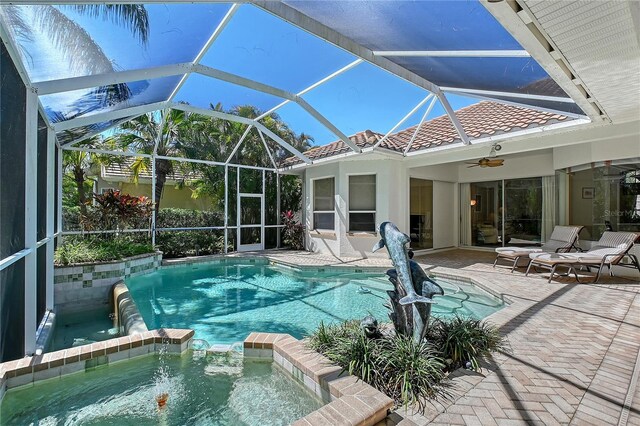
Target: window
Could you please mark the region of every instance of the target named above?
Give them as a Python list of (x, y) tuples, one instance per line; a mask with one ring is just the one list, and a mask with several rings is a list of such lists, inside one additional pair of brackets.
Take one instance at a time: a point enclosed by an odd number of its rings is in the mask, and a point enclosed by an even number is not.
[(604, 163), (595, 163), (574, 167), (570, 170), (561, 171), (560, 176), (567, 176), (563, 180), (568, 188), (568, 197), (560, 202), (568, 212), (569, 223), (586, 226), (580, 234), (580, 240), (597, 241), (605, 230), (610, 229), (617, 231), (628, 231), (637, 232), (640, 228), (640, 165), (635, 158)]
[(330, 178), (318, 179), (313, 181), (313, 223), (314, 229), (327, 230), (335, 230), (334, 212), (335, 208), (334, 183), (334, 177)]
[(376, 196), (376, 175), (357, 175), (349, 177), (349, 232), (375, 232)]

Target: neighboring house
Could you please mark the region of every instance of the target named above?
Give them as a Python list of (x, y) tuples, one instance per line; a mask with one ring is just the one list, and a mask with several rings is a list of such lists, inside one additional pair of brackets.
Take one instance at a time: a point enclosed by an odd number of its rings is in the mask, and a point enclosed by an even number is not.
[[(285, 161), (286, 173), (300, 174), (304, 180), (304, 220), (308, 229), (307, 242), (309, 249), (338, 256), (373, 256), (371, 249), (378, 239), (377, 228), (382, 221), (392, 221), (411, 238), (411, 247), (417, 250), (463, 246), (492, 248), (506, 244), (532, 244), (544, 241), (556, 224), (574, 224), (587, 226), (581, 237), (583, 245), (588, 246), (590, 240), (598, 240), (608, 221), (615, 230), (640, 230), (640, 144), (637, 131), (638, 122), (595, 126), (584, 125), (585, 121), (554, 113), (486, 101), (458, 110), (456, 114), (471, 140), (471, 145), (465, 146), (446, 115), (423, 123), (417, 131), (415, 126), (387, 136), (367, 130), (349, 137), (364, 152), (357, 154), (341, 141), (314, 148), (304, 153), (314, 162), (308, 166), (293, 156)], [(496, 156), (505, 163), (497, 167), (476, 167), (480, 158)], [(498, 141), (502, 146), (492, 148)]]
[[(119, 190), (124, 193), (136, 196), (144, 196), (152, 198), (152, 177), (150, 171), (142, 171), (135, 183), (130, 167), (134, 159), (128, 158), (122, 163), (101, 167), (100, 175), (95, 177), (94, 192), (102, 193), (109, 189)], [(186, 175), (179, 172), (175, 172), (167, 177), (160, 203), (161, 208), (179, 208), (197, 210), (215, 210), (212, 199), (207, 196), (200, 196), (194, 199), (192, 189), (188, 186), (189, 181), (196, 179), (197, 175)]]

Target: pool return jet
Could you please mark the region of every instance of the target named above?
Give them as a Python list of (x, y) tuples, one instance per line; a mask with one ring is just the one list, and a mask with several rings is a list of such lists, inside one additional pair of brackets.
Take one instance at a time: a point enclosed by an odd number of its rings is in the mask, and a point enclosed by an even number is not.
[(394, 268), (386, 272), (390, 282), (394, 285), (394, 290), (387, 291), (391, 301), (385, 305), (391, 310), (389, 316), (393, 323), (396, 333), (412, 337), (417, 344), (423, 340), (426, 332), (431, 310), (431, 305), (437, 303), (432, 298), (436, 295), (444, 295), (443, 289), (426, 275), (423, 269), (414, 261), (409, 259), (406, 244), (410, 242), (410, 238), (402, 232), (391, 222), (383, 222), (379, 229), (381, 239), (373, 248), (374, 252), (386, 246)]

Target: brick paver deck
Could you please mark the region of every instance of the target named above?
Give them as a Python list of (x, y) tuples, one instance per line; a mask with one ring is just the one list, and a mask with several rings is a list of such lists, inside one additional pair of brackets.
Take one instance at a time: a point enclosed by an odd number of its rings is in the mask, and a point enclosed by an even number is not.
[[(455, 384), (455, 396), (448, 400), (434, 401), (423, 416), (399, 409), (386, 420), (386, 424), (418, 425), (431, 424), (437, 425), (587, 424), (640, 425), (640, 356), (640, 280), (605, 276), (599, 284), (577, 284), (572, 278), (563, 278), (548, 284), (541, 273), (525, 277), (522, 269), (510, 274), (508, 267), (492, 268), (494, 253), (466, 250), (453, 250), (416, 257), (417, 261), (437, 274), (451, 274), (472, 278), (486, 289), (510, 302), (508, 306), (488, 318), (505, 335), (506, 349), (494, 355), (492, 361), (481, 373), (459, 372), (453, 380)], [(294, 255), (300, 264), (341, 264), (344, 260), (300, 253)], [(388, 266), (388, 260), (349, 259), (345, 262), (368, 266)], [(285, 255), (292, 261), (290, 252)]]

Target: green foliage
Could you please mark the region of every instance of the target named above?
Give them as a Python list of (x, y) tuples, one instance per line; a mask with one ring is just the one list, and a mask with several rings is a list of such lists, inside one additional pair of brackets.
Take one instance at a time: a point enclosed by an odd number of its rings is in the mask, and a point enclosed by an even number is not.
[(356, 321), (350, 321), (337, 325), (322, 325), (309, 337), (308, 346), (319, 352), (351, 374), (356, 376), (393, 398), (398, 405), (414, 406), (423, 411), (427, 400), (441, 394), (446, 394), (445, 374), (444, 370), (445, 364), (438, 351), (428, 343), (415, 344), (411, 338), (395, 335), (377, 339), (368, 339)]
[(135, 228), (139, 223), (147, 223), (147, 227), (153, 210), (151, 200), (143, 196), (138, 197), (124, 194), (117, 190), (110, 189), (102, 194), (93, 194), (97, 206), (80, 219), (86, 230), (95, 230)]
[(434, 319), (426, 337), (442, 352), (442, 356), (450, 363), (448, 369), (453, 370), (460, 367), (464, 367), (468, 361), (474, 371), (481, 371), (480, 361), (492, 352), (502, 347), (502, 338), (496, 328), (480, 320), (458, 316), (448, 319)]
[(321, 324), (307, 339), (308, 347), (322, 354), (351, 374), (356, 376), (393, 398), (398, 405), (414, 406), (423, 412), (427, 400), (436, 396), (448, 394), (448, 385), (445, 379), (448, 373), (470, 362), (471, 368), (477, 371), (480, 369), (479, 361), (502, 346), (502, 340), (497, 329), (480, 320), (457, 316), (449, 319), (435, 319), (430, 329), (426, 340), (418, 344), (410, 337), (393, 334), (377, 339), (367, 338), (361, 329), (359, 321), (348, 321), (340, 324), (330, 325)]
[[(159, 250), (163, 252), (163, 257), (168, 258), (181, 257), (198, 254), (202, 255), (222, 253), (224, 246), (224, 231), (218, 230), (195, 230), (191, 231), (157, 231), (156, 242)], [(224, 222), (223, 215), (217, 212), (170, 208), (159, 210), (156, 228), (204, 227), (221, 226)]]
[(282, 232), (283, 244), (294, 250), (304, 250), (304, 226), (296, 220), (293, 211), (290, 210), (282, 213), (282, 222), (284, 226)]
[(65, 236), (62, 243), (57, 248), (54, 255), (54, 260), (56, 265), (64, 265), (80, 263), (106, 261), (117, 260), (131, 256), (148, 253), (153, 253), (154, 251), (149, 241), (145, 242), (136, 242), (136, 237), (126, 236), (120, 236), (113, 239), (107, 240), (97, 236)]

